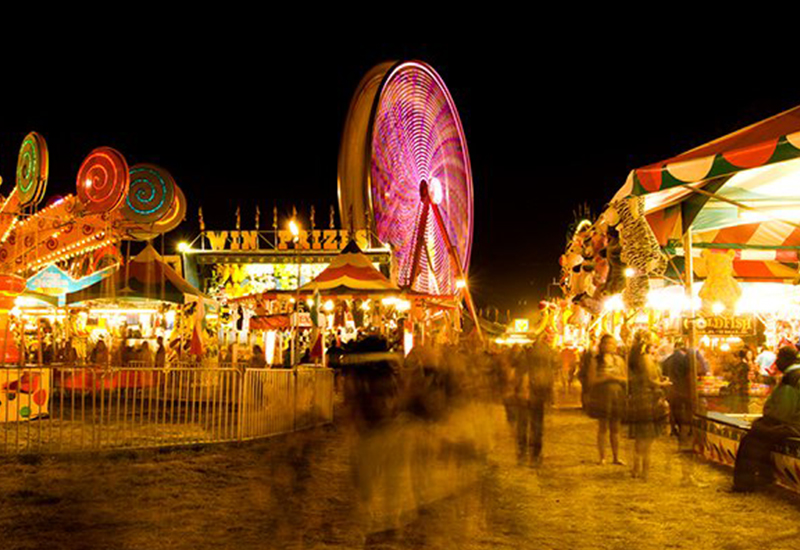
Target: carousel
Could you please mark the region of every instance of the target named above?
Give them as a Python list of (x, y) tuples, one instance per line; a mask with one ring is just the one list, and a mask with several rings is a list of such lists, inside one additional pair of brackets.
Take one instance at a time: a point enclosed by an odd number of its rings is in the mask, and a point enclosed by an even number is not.
[(75, 194), (53, 198), (42, 208), (49, 174), (49, 157), (46, 142), (40, 134), (32, 132), (23, 141), (18, 158), (15, 187), (0, 202), (0, 363), (8, 368), (0, 369), (0, 420), (26, 420), (47, 414), (47, 403), (51, 389), (51, 370), (40, 366), (44, 363), (76, 363), (71, 330), (74, 326), (65, 302), (67, 292), (78, 291), (111, 275), (124, 260), (120, 248), (123, 241), (149, 241), (176, 227), (185, 217), (186, 200), (167, 170), (151, 164), (129, 165), (121, 153), (109, 147), (96, 148), (86, 157), (78, 170)]

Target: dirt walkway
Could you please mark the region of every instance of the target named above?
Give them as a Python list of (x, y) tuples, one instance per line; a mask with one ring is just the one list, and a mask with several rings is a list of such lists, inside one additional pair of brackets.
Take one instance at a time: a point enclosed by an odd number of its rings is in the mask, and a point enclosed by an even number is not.
[[(352, 446), (344, 428), (332, 427), (237, 447), (219, 447), (163, 453), (145, 453), (6, 463), (0, 466), (0, 532), (4, 548), (168, 549), (337, 548), (687, 548), (741, 549), (796, 548), (800, 537), (800, 497), (777, 489), (762, 495), (744, 496), (728, 493), (731, 472), (702, 463), (697, 464), (675, 453), (674, 441), (664, 438), (655, 445), (653, 471), (649, 483), (631, 479), (625, 467), (595, 465), (594, 423), (577, 411), (553, 411), (547, 419), (544, 464), (537, 469), (517, 466), (511, 440), (500, 409), (495, 408), (489, 420), (499, 429), (490, 460), (480, 470), (479, 480), (455, 494), (405, 516), (402, 530), (365, 536), (350, 469)], [(702, 486), (683, 484), (680, 479), (688, 467)]]

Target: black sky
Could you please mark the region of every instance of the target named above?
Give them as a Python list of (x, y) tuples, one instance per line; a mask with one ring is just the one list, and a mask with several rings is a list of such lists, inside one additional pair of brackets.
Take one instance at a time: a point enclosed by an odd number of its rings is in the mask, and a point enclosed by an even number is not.
[(155, 162), (170, 170), (191, 203), (188, 221), (168, 238), (174, 243), (197, 232), (197, 208), (202, 205), (208, 228), (232, 228), (236, 205), (241, 205), (244, 228), (252, 226), (256, 203), (262, 210), (262, 227), (270, 224), (273, 203), (286, 215), (294, 204), (304, 214), (314, 204), (321, 220), (336, 201), (336, 166), (340, 136), (350, 97), (364, 72), (381, 60), (418, 58), (429, 62), (441, 74), (455, 100), (465, 127), (473, 168), (476, 219), (471, 274), (473, 291), (479, 304), (513, 309), (524, 299), (531, 305), (547, 292), (547, 283), (558, 274), (557, 263), (574, 210), (585, 201), (596, 213), (624, 181), (630, 169), (663, 159), (800, 103), (798, 78), (764, 63), (756, 64), (695, 43), (659, 48), (623, 37), (611, 43), (605, 33), (564, 32), (547, 39), (516, 31), (498, 29), (491, 35), (463, 32), (444, 41), (419, 41), (397, 33), (327, 34), (304, 33), (281, 39), (254, 26), (245, 29), (205, 27), (160, 37), (161, 29), (144, 27), (122, 40), (72, 40), (68, 34), (42, 46), (42, 70), (34, 71), (15, 54), (3, 58), (6, 75), (16, 75), (3, 86), (0, 107), (0, 174), (5, 192), (12, 186), (19, 143), (28, 131), (36, 130), (47, 138), (51, 157), (50, 195), (74, 192), (76, 172), (84, 156), (97, 146), (109, 145), (123, 152), (130, 163)]

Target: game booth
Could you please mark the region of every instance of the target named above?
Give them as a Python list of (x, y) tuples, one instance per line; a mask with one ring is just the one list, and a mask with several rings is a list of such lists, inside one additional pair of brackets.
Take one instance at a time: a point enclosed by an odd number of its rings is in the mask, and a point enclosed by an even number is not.
[[(742, 434), (761, 412), (763, 401), (776, 381), (768, 363), (779, 345), (796, 344), (800, 335), (800, 294), (797, 289), (800, 242), (800, 108), (795, 108), (664, 161), (634, 170), (597, 220), (578, 223), (561, 262), (561, 284), (573, 310), (582, 310), (587, 335), (608, 331), (624, 339), (638, 328), (648, 328), (666, 339), (679, 335), (701, 350), (707, 364), (705, 376), (699, 377), (695, 444), (697, 452), (714, 461), (732, 466)], [(774, 456), (780, 483), (800, 491), (800, 440), (775, 449)], [(744, 354), (752, 365), (744, 398), (732, 407), (729, 389), (734, 383), (728, 370)]]

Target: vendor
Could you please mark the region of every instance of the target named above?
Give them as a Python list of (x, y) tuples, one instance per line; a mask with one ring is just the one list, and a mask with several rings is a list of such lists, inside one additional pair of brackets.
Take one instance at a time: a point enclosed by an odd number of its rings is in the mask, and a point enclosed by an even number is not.
[(735, 359), (725, 368), (725, 377), (728, 383), (725, 400), (729, 412), (736, 414), (744, 414), (748, 413), (750, 374), (753, 361), (752, 356), (752, 350), (745, 348), (735, 353)]
[(784, 346), (779, 351), (775, 364), (782, 375), (780, 383), (770, 395), (764, 406), (763, 416), (755, 421), (748, 432), (741, 440), (736, 458), (734, 473), (734, 492), (750, 492), (771, 483), (774, 476), (771, 454), (772, 448), (791, 437), (800, 437), (800, 366), (798, 362), (797, 351), (793, 346)]

